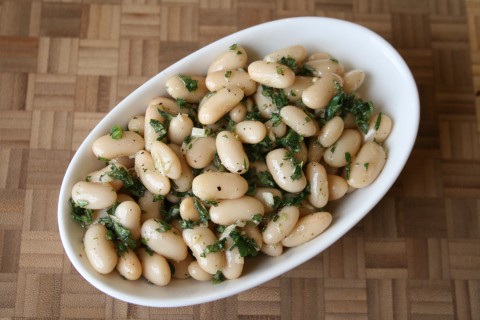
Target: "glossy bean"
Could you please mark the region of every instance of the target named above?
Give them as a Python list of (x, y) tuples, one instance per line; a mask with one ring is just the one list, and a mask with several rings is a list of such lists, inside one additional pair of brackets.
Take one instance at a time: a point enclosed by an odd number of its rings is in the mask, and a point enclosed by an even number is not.
[(318, 208), (323, 208), (327, 203), (329, 198), (328, 189), (328, 183), (327, 174), (325, 169), (320, 163), (316, 162), (309, 162), (306, 167), (306, 176), (308, 183), (310, 186), (310, 193), (308, 197), (309, 202), (314, 206)]
[(212, 245), (218, 240), (214, 233), (207, 227), (197, 226), (191, 229), (183, 229), (182, 235), (185, 242), (191, 250), (199, 265), (203, 270), (211, 274), (215, 274), (218, 270), (222, 270), (225, 265), (225, 253), (221, 251), (204, 254), (204, 252), (207, 246)]
[(350, 172), (347, 182), (351, 187), (358, 188), (362, 188), (371, 184), (378, 176), (382, 170), (386, 162), (386, 152), (382, 146), (375, 142), (366, 142), (361, 148), (351, 165)]
[(256, 61), (251, 63), (248, 67), (248, 73), (253, 80), (261, 84), (269, 86), (275, 88), (286, 88), (292, 85), (295, 81), (295, 74), (291, 69), (284, 65), (274, 62)]
[(295, 180), (291, 178), (293, 177), (295, 172), (295, 166), (291, 159), (285, 159), (288, 152), (288, 150), (284, 148), (279, 148), (269, 152), (266, 157), (266, 162), (270, 173), (277, 184), (281, 188), (286, 191), (291, 192), (299, 192), (303, 190), (306, 186), (307, 182), (303, 170)]
[(155, 252), (169, 259), (180, 261), (186, 258), (187, 254), (187, 248), (179, 231), (174, 228), (168, 229), (162, 220), (149, 219), (142, 224), (141, 231), (142, 241)]
[(117, 195), (115, 190), (110, 184), (106, 183), (98, 183), (92, 182), (80, 181), (75, 184), (72, 189), (71, 195), (74, 202), (79, 206), (86, 209), (101, 209), (111, 207), (117, 199)]
[(244, 196), (237, 199), (231, 199), (219, 200), (216, 206), (211, 206), (209, 212), (211, 220), (216, 224), (225, 225), (230, 225), (239, 222), (251, 221), (255, 215), (259, 215), (263, 216), (264, 212), (264, 208), (262, 202), (255, 198), (250, 196)]
[(242, 174), (248, 171), (249, 165), (249, 161), (244, 149), (241, 141), (237, 139), (236, 135), (232, 132), (228, 131), (222, 131), (217, 134), (216, 141), (216, 145), (217, 153), (223, 166), (230, 172), (238, 174)]
[(134, 251), (127, 249), (127, 251), (122, 254), (118, 259), (118, 262), (116, 266), (116, 270), (118, 271), (121, 276), (128, 280), (135, 280), (139, 279), (142, 274), (142, 266), (139, 259)]
[(164, 286), (168, 284), (171, 280), (171, 272), (170, 267), (166, 258), (161, 255), (154, 252), (151, 254), (147, 252), (144, 248), (140, 248), (137, 252), (140, 261), (142, 265), (142, 275), (151, 283), (160, 286)]
[(199, 76), (179, 74), (174, 76), (167, 80), (165, 84), (168, 94), (175, 99), (183, 99), (187, 102), (192, 103), (197, 103), (209, 92), (205, 84), (205, 77)]
[(123, 131), (122, 137), (116, 140), (112, 138), (109, 134), (102, 136), (94, 141), (92, 147), (93, 152), (97, 158), (110, 159), (116, 158), (124, 156), (132, 156), (138, 151), (143, 149), (145, 143), (143, 137), (136, 133), (131, 131)]
[(235, 70), (225, 70), (213, 72), (208, 74), (206, 78), (206, 84), (207, 88), (211, 91), (217, 91), (223, 88), (233, 86), (238, 87), (244, 91), (245, 96), (251, 96), (255, 91), (257, 86), (256, 82), (252, 80), (247, 72), (241, 69), (237, 69)]
[(340, 137), (335, 144), (331, 146), (325, 151), (323, 159), (327, 164), (333, 167), (343, 167), (347, 165), (348, 158), (349, 156), (351, 160), (356, 155), (361, 146), (362, 140), (362, 136), (359, 131), (352, 129), (345, 129)]
[(83, 241), (86, 254), (89, 261), (94, 270), (103, 274), (108, 274), (114, 269), (117, 264), (118, 258), (113, 242), (107, 239), (107, 228), (101, 224), (96, 224), (90, 226), (86, 232)]
[(192, 184), (192, 190), (193, 194), (201, 199), (206, 200), (231, 199), (236, 199), (241, 197), (248, 191), (248, 182), (241, 176), (233, 173), (225, 172), (207, 172), (199, 175), (194, 178)]
[(169, 193), (171, 185), (170, 184), (170, 180), (164, 175), (155, 169), (155, 167), (153, 159), (149, 152), (142, 150), (136, 154), (135, 159), (135, 170), (138, 176), (147, 190), (156, 195), (165, 195)]
[(278, 218), (270, 220), (266, 227), (263, 231), (263, 239), (264, 243), (269, 244), (275, 244), (280, 242), (286, 237), (290, 234), (291, 230), (293, 229), (299, 218), (299, 211), (297, 207), (293, 206), (286, 206), (281, 209), (278, 213)]
[(313, 239), (326, 230), (332, 221), (332, 215), (328, 212), (315, 212), (317, 213), (310, 214), (300, 218), (294, 227), (291, 233), (284, 239), (282, 241), (283, 246), (288, 247), (294, 247), (300, 245)]
[(224, 88), (215, 92), (204, 98), (200, 104), (198, 114), (198, 119), (200, 123), (207, 125), (213, 124), (223, 117), (225, 115), (231, 111), (244, 97), (244, 93), (242, 89), (238, 87), (233, 86), (231, 87)]
[(160, 141), (153, 141), (151, 148), (151, 155), (154, 162), (155, 169), (167, 177), (172, 179), (176, 179), (180, 178), (182, 169), (180, 161), (178, 157), (174, 151), (166, 144)]

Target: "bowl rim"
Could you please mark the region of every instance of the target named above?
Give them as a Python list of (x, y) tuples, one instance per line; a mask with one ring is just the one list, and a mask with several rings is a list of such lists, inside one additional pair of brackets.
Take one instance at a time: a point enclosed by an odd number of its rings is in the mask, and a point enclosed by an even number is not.
[(64, 219), (70, 219), (70, 215), (64, 212), (64, 204), (61, 200), (68, 199), (70, 191), (65, 186), (76, 169), (73, 165), (81, 152), (89, 147), (86, 143), (93, 136), (97, 135), (99, 131), (108, 120), (113, 117), (112, 111), (134, 101), (142, 90), (156, 82), (158, 78), (168, 74), (169, 70), (174, 69), (189, 60), (195, 60), (202, 52), (207, 51), (221, 41), (225, 42), (232, 38), (260, 30), (266, 27), (273, 27), (287, 23), (294, 23), (320, 21), (327, 23), (341, 24), (349, 28), (354, 28), (367, 35), (380, 44), (388, 56), (399, 69), (412, 93), (416, 111), (412, 115), (410, 138), (407, 144), (408, 152), (403, 153), (404, 159), (400, 159), (401, 164), (392, 175), (396, 178), (388, 180), (383, 193), (379, 195), (379, 199), (383, 198), (398, 177), (412, 151), (418, 131), (420, 115), (420, 105), (417, 87), (412, 74), (404, 60), (389, 42), (373, 31), (356, 23), (339, 19), (323, 17), (308, 16), (280, 19), (263, 23), (241, 30), (215, 41), (197, 50), (156, 74), (132, 92), (107, 113), (88, 135), (74, 154), (65, 173), (60, 190), (57, 212), (58, 216), (58, 226), (62, 245), (70, 261), (77, 271), (92, 285), (104, 293), (121, 300), (140, 305), (155, 307), (177, 307), (194, 305), (209, 302), (231, 296), (260, 285), (281, 275), (318, 255), (336, 241), (341, 238), (367, 214), (379, 201), (372, 202), (365, 214), (357, 216), (345, 223), (343, 227), (345, 231), (337, 239), (330, 238), (317, 250), (310, 250), (298, 260), (290, 259), (290, 261), (280, 268), (273, 270), (263, 279), (248, 278), (244, 281), (236, 281), (228, 280), (236, 284), (232, 285), (226, 285), (227, 289), (211, 293), (202, 298), (195, 296), (185, 297), (166, 301), (158, 300), (153, 302), (140, 300), (134, 295), (125, 293), (110, 287), (94, 278), (78, 258), (76, 253), (68, 244), (68, 233)]

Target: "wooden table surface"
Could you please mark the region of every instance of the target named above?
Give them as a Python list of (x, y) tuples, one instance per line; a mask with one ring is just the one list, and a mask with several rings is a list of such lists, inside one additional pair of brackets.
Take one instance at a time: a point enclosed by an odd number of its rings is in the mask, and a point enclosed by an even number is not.
[[(246, 0), (32, 1), (0, 0), (0, 317), (63, 318), (250, 319), (480, 319), (480, 152), (479, 141), (480, 99), (480, 0), (310, 0), (290, 1)], [(220, 37), (259, 23), (286, 17), (307, 15), (326, 16), (350, 20), (373, 29), (396, 47), (414, 72), (421, 98), (421, 124), (415, 148), (402, 174), (383, 200), (355, 228), (326, 251), (292, 271), (259, 287), (223, 300), (191, 307), (167, 309), (141, 307), (113, 299), (94, 288), (77, 273), (64, 253), (57, 229), (57, 197), (64, 172), (77, 147), (100, 119), (124, 97), (150, 77), (180, 58)]]

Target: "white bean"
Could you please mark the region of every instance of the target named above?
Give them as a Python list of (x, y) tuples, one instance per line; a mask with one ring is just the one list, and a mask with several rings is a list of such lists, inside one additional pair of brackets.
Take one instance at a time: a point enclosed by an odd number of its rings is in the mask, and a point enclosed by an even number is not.
[(183, 99), (187, 102), (192, 103), (197, 103), (209, 92), (205, 84), (205, 77), (201, 76), (181, 75), (175, 75), (166, 81), (166, 89), (170, 96), (171, 96), (175, 99)]
[(166, 258), (161, 255), (154, 252), (152, 253), (147, 252), (144, 248), (140, 248), (137, 252), (140, 260), (142, 264), (142, 275), (151, 283), (161, 286), (165, 286), (170, 282), (171, 278), (171, 272), (170, 267)]
[(315, 81), (314, 84), (304, 90), (302, 94), (302, 100), (304, 104), (308, 107), (312, 109), (322, 109), (326, 107), (337, 92), (337, 88), (336, 83), (342, 84), (342, 78), (335, 74), (329, 73), (323, 76)]
[(329, 201), (332, 201), (337, 200), (341, 198), (346, 194), (348, 189), (348, 185), (346, 181), (343, 177), (336, 175), (331, 174), (327, 174), (328, 185), (329, 191), (328, 190), (329, 197)]
[(250, 196), (243, 196), (243, 197), (236, 199), (219, 200), (216, 206), (211, 206), (209, 212), (211, 220), (215, 223), (222, 225), (230, 225), (239, 222), (251, 221), (254, 216), (259, 215), (263, 216), (264, 212), (264, 208), (262, 202), (255, 198)]
[(98, 183), (92, 182), (80, 181), (73, 186), (71, 195), (74, 202), (79, 206), (86, 209), (101, 209), (111, 207), (117, 199), (117, 195), (115, 191), (111, 185), (107, 183)]
[(227, 172), (207, 172), (199, 175), (194, 178), (192, 184), (192, 192), (201, 199), (206, 200), (231, 199), (236, 199), (241, 197), (248, 191), (248, 182), (242, 176)]
[(223, 53), (216, 58), (211, 64), (208, 69), (208, 74), (216, 71), (225, 70), (230, 70), (240, 68), (245, 68), (247, 65), (248, 58), (247, 54), (245, 50), (241, 45), (233, 44), (229, 49), (229, 50)]
[(244, 97), (244, 93), (242, 89), (238, 87), (233, 86), (221, 89), (205, 97), (200, 104), (198, 114), (198, 119), (201, 124), (209, 125), (213, 124), (219, 120), (225, 115), (231, 111)]
[(281, 200), (283, 196), (280, 190), (276, 188), (257, 187), (256, 190), (254, 197), (259, 200), (263, 204), (265, 212), (265, 213), (269, 213), (272, 212), (275, 205), (275, 197), (276, 197)]
[(185, 138), (186, 137), (191, 134), (192, 128), (194, 127), (193, 122), (188, 115), (183, 113), (184, 114), (179, 114), (175, 117), (171, 119), (168, 129), (168, 138), (170, 142), (176, 144), (181, 145)]
[(213, 276), (213, 275), (207, 272), (200, 267), (199, 263), (195, 260), (188, 265), (188, 271), (190, 276), (196, 280), (201, 281), (208, 281), (212, 280)]
[(234, 129), (239, 138), (242, 143), (252, 144), (256, 144), (262, 141), (266, 136), (267, 132), (267, 128), (262, 122), (258, 121), (250, 120), (245, 120), (247, 121), (242, 121), (236, 124)]
[(93, 152), (97, 158), (110, 159), (126, 156), (132, 156), (138, 151), (143, 149), (145, 143), (143, 137), (136, 133), (131, 131), (124, 131), (121, 138), (116, 140), (112, 138), (109, 134), (103, 136), (97, 139), (93, 142), (92, 149)]
[(147, 220), (151, 218), (157, 219), (161, 218), (160, 211), (163, 201), (159, 200), (155, 200), (154, 195), (149, 191), (145, 189), (144, 196), (138, 199), (138, 204), (141, 210), (140, 224), (143, 224)]
[(238, 123), (244, 120), (248, 112), (246, 105), (242, 102), (240, 102), (234, 107), (230, 110), (229, 115), (230, 119), (234, 121), (236, 123)]
[(144, 127), (145, 117), (140, 115), (139, 116), (135, 116), (130, 119), (128, 123), (128, 130), (136, 133), (143, 137), (144, 133)]
[(206, 78), (206, 84), (207, 88), (211, 91), (217, 91), (223, 88), (233, 86), (241, 88), (244, 92), (245, 96), (252, 95), (255, 91), (257, 86), (256, 82), (252, 80), (247, 72), (241, 69), (235, 70), (225, 70), (213, 72), (208, 74)]
[(167, 177), (173, 179), (178, 179), (181, 175), (182, 167), (179, 159), (173, 150), (166, 144), (160, 141), (153, 141), (151, 148), (151, 155), (153, 159), (155, 167), (158, 171)]
[(118, 258), (118, 262), (116, 266), (117, 271), (127, 280), (135, 280), (139, 279), (142, 273), (142, 266), (137, 256), (134, 251), (129, 249)]
[(344, 82), (343, 89), (345, 93), (350, 94), (355, 92), (360, 88), (363, 83), (365, 78), (365, 74), (363, 71), (359, 70), (351, 70), (344, 75)]
[(392, 120), (389, 116), (382, 113), (379, 113), (372, 117), (369, 124), (369, 128), (367, 133), (365, 137), (365, 140), (369, 141), (373, 140), (381, 143), (385, 141), (388, 137), (392, 129), (393, 124)]
[(306, 174), (307, 180), (310, 186), (310, 193), (308, 197), (309, 202), (314, 206), (318, 208), (323, 208), (327, 203), (329, 198), (328, 189), (328, 185), (327, 174), (325, 169), (320, 163), (316, 162), (308, 162), (306, 169)]
[(295, 78), (295, 82), (290, 86), (284, 89), (285, 95), (286, 93), (287, 98), (290, 102), (294, 102), (300, 99), (301, 99), (304, 90), (313, 85), (313, 79), (315, 78), (310, 77), (300, 76), (296, 76)]
[(368, 142), (363, 145), (355, 158), (351, 164), (350, 174), (346, 182), (352, 187), (357, 188), (362, 188), (371, 184), (378, 176), (382, 170), (386, 162), (386, 154), (384, 148), (376, 142)]
[(326, 147), (330, 147), (339, 139), (343, 132), (344, 128), (344, 123), (342, 117), (336, 116), (331, 119), (325, 123), (325, 124), (321, 129), (318, 137), (318, 141), (321, 146)]
[(353, 158), (361, 147), (362, 137), (359, 131), (352, 129), (345, 129), (340, 137), (335, 144), (331, 146), (325, 151), (323, 159), (329, 165), (333, 167), (343, 167), (347, 165), (348, 157)]
[(299, 64), (301, 64), (307, 57), (307, 52), (304, 46), (298, 45), (294, 45), (279, 50), (271, 53), (265, 56), (264, 60), (268, 62), (278, 62), (283, 58), (292, 58)]
[(280, 111), (280, 115), (284, 123), (297, 133), (302, 136), (307, 137), (314, 136), (318, 129), (317, 122), (308, 115), (301, 109), (297, 107), (293, 106), (284, 106)]
[(202, 269), (211, 274), (215, 274), (219, 270), (223, 270), (225, 263), (225, 255), (223, 251), (211, 252), (205, 255), (204, 252), (208, 245), (213, 245), (218, 240), (214, 233), (209, 228), (200, 226), (197, 226), (192, 229), (183, 229), (182, 235), (185, 242), (191, 250), (199, 265)]
[(170, 260), (169, 262), (173, 265), (173, 270), (172, 277), (178, 279), (186, 279), (190, 277), (190, 275), (188, 269), (189, 264), (193, 261), (195, 260), (193, 258), (189, 253), (186, 258), (181, 261)]
[(143, 183), (147, 190), (156, 195), (165, 195), (169, 193), (171, 185), (170, 184), (170, 180), (164, 175), (155, 169), (154, 162), (152, 156), (147, 151), (143, 150), (136, 154), (135, 159), (135, 170), (142, 183)]
[(275, 88), (286, 88), (292, 85), (295, 81), (295, 74), (291, 69), (284, 65), (278, 63), (272, 62), (260, 61), (256, 61), (251, 63), (248, 67), (248, 73), (253, 80), (259, 83)]
[(226, 169), (230, 172), (238, 174), (242, 174), (248, 171), (249, 165), (249, 161), (244, 149), (241, 141), (238, 140), (235, 134), (229, 131), (222, 131), (217, 134), (216, 141), (216, 146), (217, 152), (221, 162)]
[(269, 244), (275, 244), (281, 242), (291, 231), (294, 227), (298, 220), (299, 216), (299, 211), (297, 207), (293, 206), (286, 206), (281, 209), (278, 213), (278, 217), (271, 220), (266, 226), (263, 232), (263, 239), (264, 243)]
[(286, 191), (295, 193), (303, 190), (306, 186), (307, 182), (303, 171), (300, 172), (299, 177), (295, 177), (295, 180), (293, 179), (295, 171), (295, 166), (291, 159), (285, 159), (288, 150), (284, 148), (279, 148), (269, 152), (266, 157), (266, 162), (270, 173), (277, 184), (281, 188)]
[(306, 242), (311, 240), (319, 235), (331, 224), (332, 220), (332, 215), (328, 212), (315, 212), (317, 213), (310, 214), (300, 218), (294, 227), (292, 232), (284, 239), (282, 240), (282, 244), (286, 247), (294, 247), (302, 244)]
[(192, 171), (185, 159), (181, 151), (180, 147), (174, 144), (169, 144), (170, 149), (175, 153), (178, 158), (180, 162), (181, 168), (181, 173), (180, 177), (176, 179), (172, 179), (172, 185), (174, 190), (180, 192), (185, 192), (191, 189), (193, 177)]
[(149, 219), (142, 224), (141, 231), (141, 236), (146, 245), (159, 254), (169, 259), (180, 261), (186, 258), (187, 254), (187, 248), (179, 231), (174, 228), (168, 229), (162, 220)]
[(101, 224), (96, 224), (90, 226), (86, 232), (84, 238), (84, 246), (87, 257), (94, 270), (103, 274), (109, 274), (116, 266), (118, 258), (113, 242), (107, 239), (107, 230), (105, 226)]
[(266, 255), (274, 257), (282, 255), (283, 251), (283, 245), (280, 243), (272, 244), (268, 244), (264, 243), (261, 248), (261, 251)]
[(305, 64), (307, 64), (309, 68), (313, 69), (312, 73), (313, 71), (314, 76), (321, 77), (329, 73), (333, 73), (337, 74), (341, 76), (344, 74), (344, 68), (342, 64), (340, 64), (337, 60), (330, 58), (326, 59), (321, 59), (309, 61)]
[(193, 138), (188, 142), (184, 142), (182, 145), (182, 152), (188, 165), (193, 168), (197, 169), (201, 169), (207, 167), (213, 160), (215, 155), (216, 149), (216, 145), (215, 138), (208, 136), (207, 137)]

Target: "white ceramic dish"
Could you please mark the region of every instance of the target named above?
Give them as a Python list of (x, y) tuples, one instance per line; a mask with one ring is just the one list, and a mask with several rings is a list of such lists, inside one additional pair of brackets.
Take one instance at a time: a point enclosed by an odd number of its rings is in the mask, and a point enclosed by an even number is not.
[[(91, 132), (75, 154), (66, 172), (59, 197), (58, 220), (61, 238), (66, 252), (73, 265), (85, 279), (100, 290), (118, 299), (136, 304), (157, 307), (175, 307), (203, 303), (227, 297), (255, 287), (292, 269), (320, 253), (341, 237), (368, 213), (382, 198), (398, 177), (413, 147), (419, 124), (419, 102), (417, 89), (410, 71), (402, 58), (385, 40), (368, 29), (352, 23), (328, 18), (304, 17), (273, 21), (232, 34), (193, 53), (155, 76), (132, 93), (115, 107)], [(354, 192), (341, 200), (333, 211), (334, 220), (331, 226), (317, 238), (301, 246), (287, 250), (282, 256), (273, 258), (262, 255), (249, 260), (241, 278), (215, 285), (209, 282), (200, 282), (193, 280), (175, 280), (165, 287), (158, 287), (141, 280), (132, 282), (124, 280), (117, 274), (100, 275), (91, 268), (82, 249), (83, 229), (70, 219), (68, 201), (73, 184), (84, 178), (86, 174), (101, 167), (91, 151), (91, 145), (96, 138), (108, 132), (114, 124), (126, 124), (130, 117), (143, 113), (149, 100), (156, 96), (166, 94), (164, 83), (172, 75), (181, 73), (192, 74), (205, 74), (209, 64), (215, 57), (236, 42), (248, 49), (249, 61), (262, 58), (267, 53), (295, 44), (304, 45), (310, 53), (316, 51), (328, 52), (344, 64), (347, 70), (353, 68), (365, 70), (367, 76), (364, 97), (373, 101), (377, 109), (391, 116), (394, 122), (393, 130), (387, 141), (388, 161), (379, 178), (368, 188)]]

